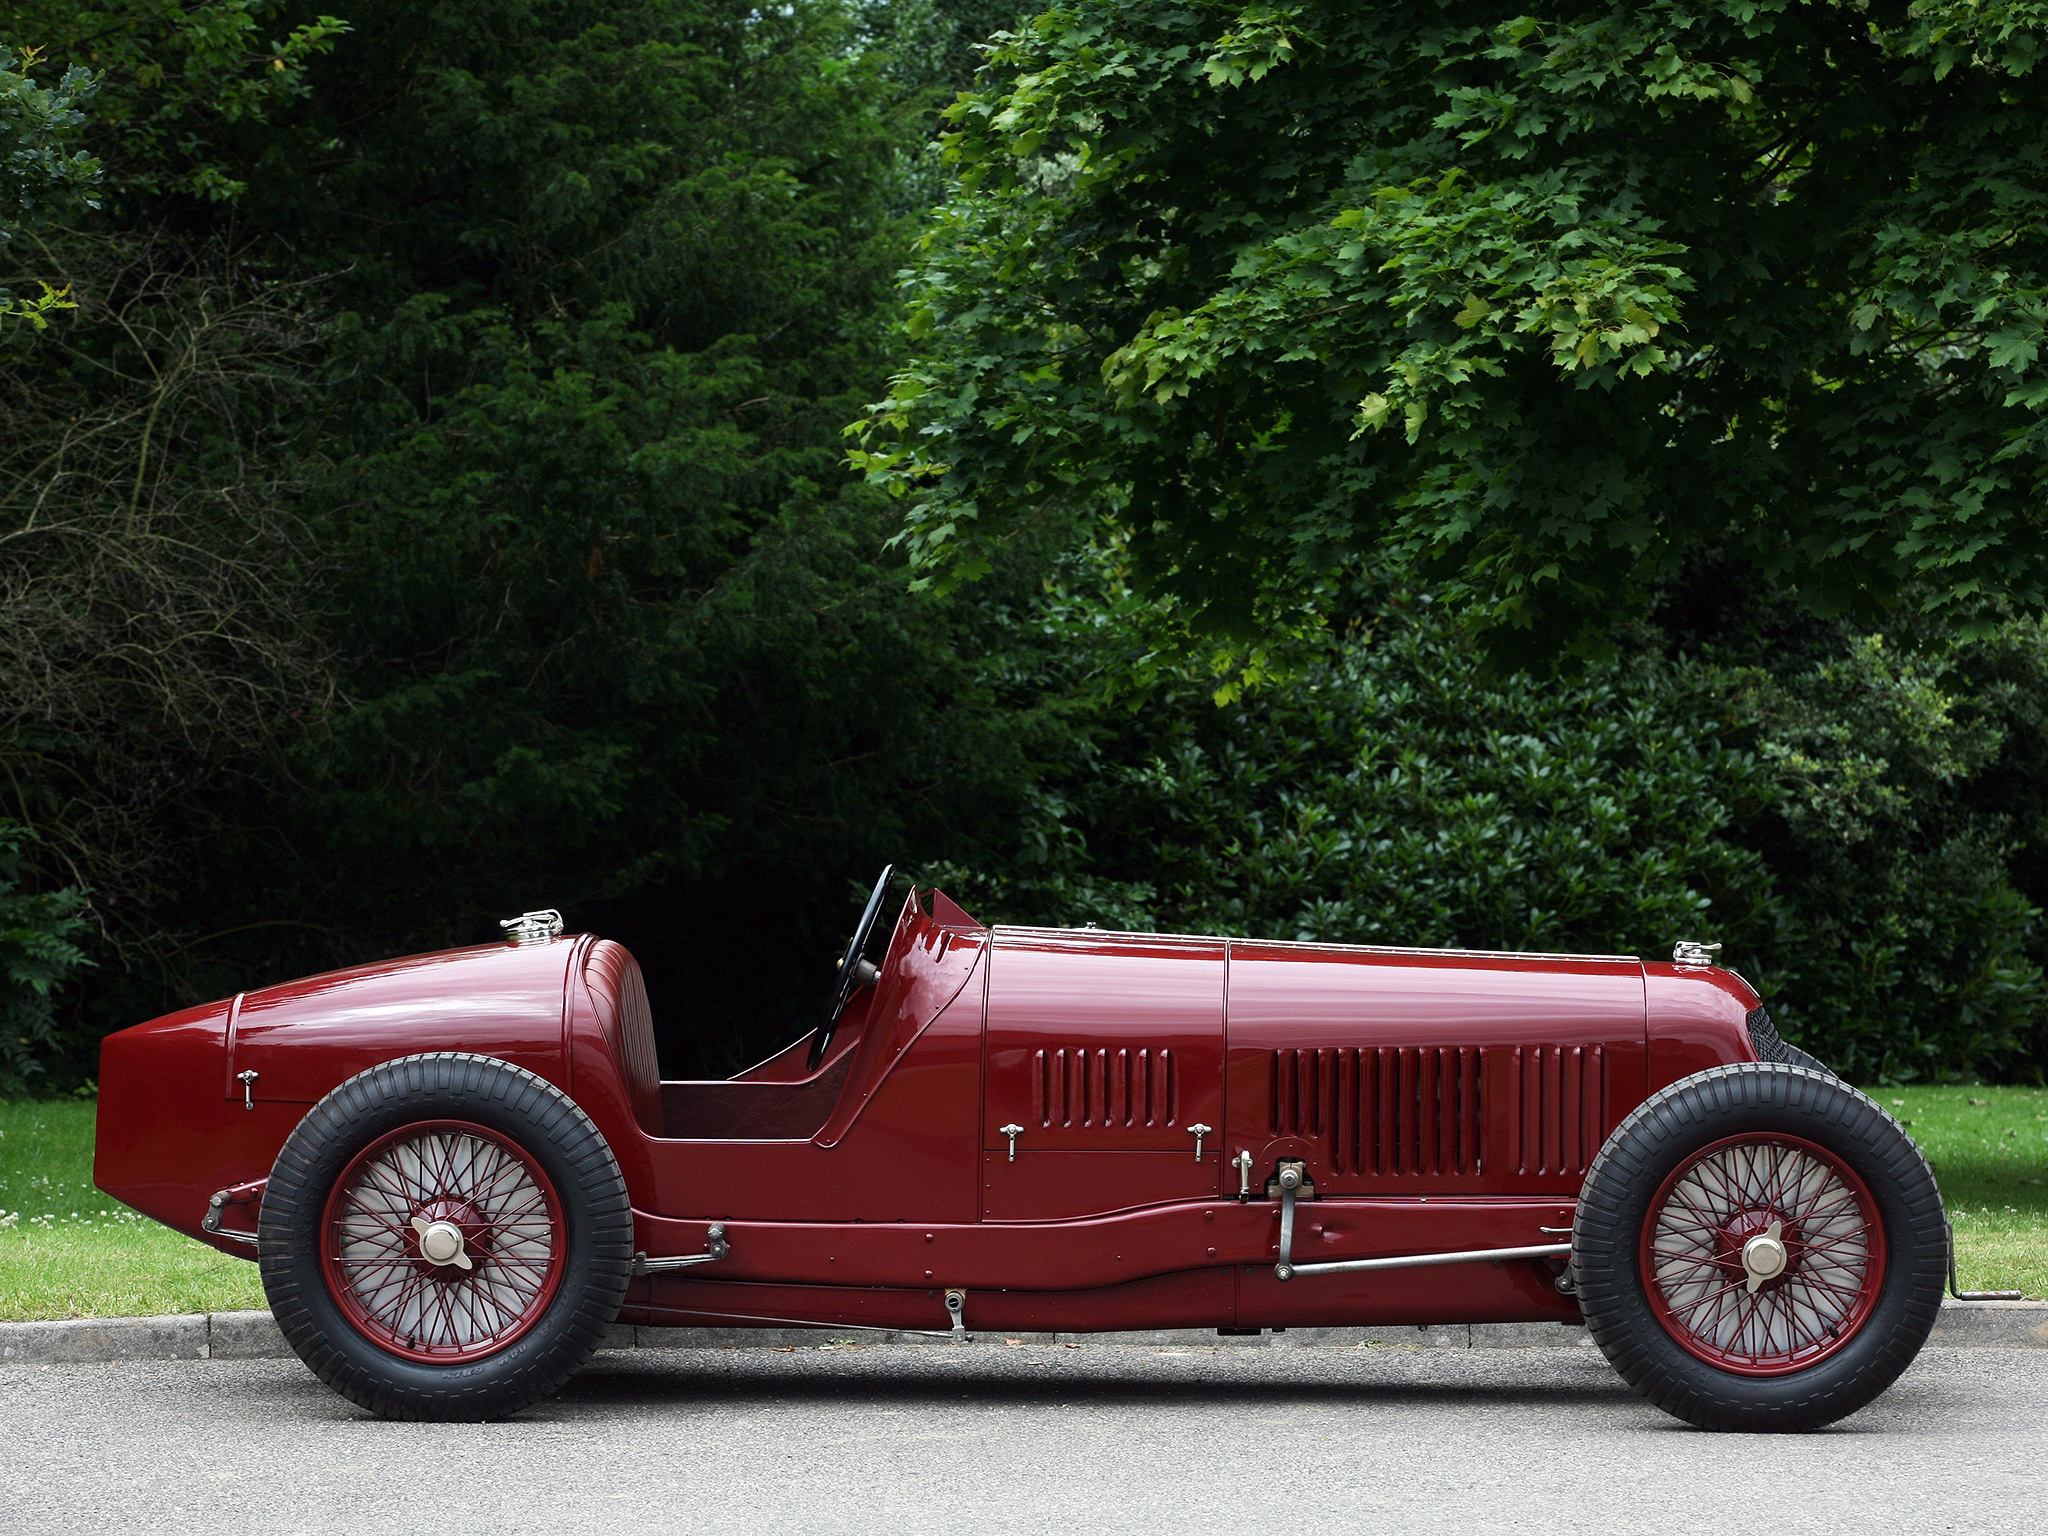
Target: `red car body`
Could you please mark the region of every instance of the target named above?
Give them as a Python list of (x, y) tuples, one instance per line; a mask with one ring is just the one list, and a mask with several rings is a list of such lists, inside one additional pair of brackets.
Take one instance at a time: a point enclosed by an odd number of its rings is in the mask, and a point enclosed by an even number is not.
[(611, 1146), (631, 1195), (636, 1246), (650, 1259), (703, 1254), (723, 1227), (723, 1258), (632, 1280), (621, 1319), (652, 1325), (949, 1327), (946, 1292), (964, 1292), (964, 1324), (977, 1331), (1579, 1320), (1563, 1259), (1549, 1255), (1281, 1279), (1277, 1168), (1294, 1162), (1303, 1178), (1292, 1257), (1311, 1263), (1563, 1244), (1586, 1170), (1618, 1123), (1655, 1091), (1716, 1065), (1758, 1060), (1746, 1021), (1759, 999), (1729, 970), (1612, 957), (1480, 953), (981, 926), (943, 895), (910, 895), (875, 983), (857, 993), (819, 1070), (804, 1071), (808, 1038), (728, 1081), (661, 1081), (639, 968), (623, 947), (588, 936), (478, 946), (344, 970), (189, 1009), (112, 1035), (103, 1046), (96, 1181), (107, 1193), (191, 1236), (246, 1258), (262, 1183), (292, 1129), (328, 1091), (377, 1063), (437, 1050), (482, 1054), (528, 1069), (573, 1098)]

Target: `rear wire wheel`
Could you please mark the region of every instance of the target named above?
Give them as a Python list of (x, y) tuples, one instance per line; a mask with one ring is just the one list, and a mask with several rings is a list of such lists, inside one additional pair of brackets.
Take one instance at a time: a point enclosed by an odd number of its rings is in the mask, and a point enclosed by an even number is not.
[(537, 1075), (491, 1057), (437, 1052), (383, 1063), (345, 1082), (312, 1108), (281, 1149), (265, 1191), (259, 1225), (260, 1266), (267, 1297), (284, 1338), (315, 1373), (349, 1400), (388, 1419), (477, 1420), (504, 1416), (554, 1392), (589, 1359), (616, 1316), (632, 1274), (632, 1214), (624, 1179), (603, 1136), (572, 1100)]
[(321, 1225), (321, 1258), (329, 1290), (354, 1327), (396, 1355), (428, 1363), (454, 1363), (485, 1358), (512, 1343), (544, 1315), (562, 1281), (567, 1233), (559, 1196), (544, 1168), (511, 1139), (472, 1121), (427, 1121), (401, 1127), (374, 1141), (357, 1154), (331, 1188)]
[(1623, 1377), (1666, 1411), (1703, 1428), (1808, 1430), (1851, 1414), (1889, 1387), (1923, 1345), (1937, 1316), (1946, 1268), (1946, 1224), (1932, 1173), (1911, 1139), (1876, 1103), (1829, 1074), (1791, 1065), (1758, 1063), (1713, 1068), (1659, 1091), (1618, 1127), (1590, 1169), (1582, 1190), (1572, 1239), (1576, 1292), (1592, 1337)]

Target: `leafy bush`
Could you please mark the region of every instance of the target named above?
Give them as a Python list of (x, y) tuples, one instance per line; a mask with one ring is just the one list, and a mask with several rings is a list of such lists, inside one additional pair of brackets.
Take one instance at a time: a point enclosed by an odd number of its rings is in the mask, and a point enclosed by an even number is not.
[[(1308, 672), (1217, 709), (1195, 669), (1161, 669), (1134, 696), (1099, 685), (1064, 765), (1040, 779), (1008, 867), (943, 870), (980, 916), (1359, 943), (1667, 955), (1677, 938), (1721, 939), (1728, 961), (1758, 984), (1787, 1033), (1859, 1080), (1940, 1080), (1974, 1072), (2037, 1077), (2044, 1060), (2040, 914), (2016, 882), (2014, 816), (1997, 810), (1994, 776), (2037, 747), (2032, 726), (2014, 716), (2048, 677), (2039, 633), (2016, 626), (1975, 647), (1912, 658), (1846, 630), (1778, 674), (1721, 660), (1668, 660), (1646, 644), (1562, 678), (1491, 677), (1451, 617), (1420, 601), (1385, 609)], [(1046, 666), (1068, 682), (1114, 677), (1130, 634), (1102, 621), (1114, 603), (1056, 604)]]
[(71, 940), (86, 927), (86, 893), (75, 886), (39, 894), (20, 889), (31, 873), (25, 849), (34, 834), (18, 823), (0, 817), (0, 1096), (28, 1091), (44, 1069), (38, 1057), (54, 1044), (51, 991), (91, 962)]
[(1756, 943), (1756, 961), (1776, 1015), (1788, 1031), (1859, 1080), (1939, 1081), (1967, 1071), (2038, 1079), (2048, 1059), (2044, 1030), (2043, 935), (2026, 865), (2042, 839), (2043, 738), (2038, 700), (2048, 683), (2048, 639), (2039, 623), (2025, 620), (1981, 640), (1937, 642), (1909, 651), (1877, 635), (1843, 634), (1820, 655), (1769, 671), (1753, 666), (1727, 678), (1731, 716), (1746, 722), (1778, 788), (1772, 810), (1748, 834), (1773, 867), (1777, 896), (1774, 933)]
[[(1771, 878), (1763, 857), (1730, 836), (1777, 795), (1765, 763), (1719, 740), (1717, 691), (1646, 656), (1595, 667), (1571, 681), (1487, 677), (1454, 624), (1423, 602), (1386, 610), (1313, 670), (1217, 709), (1207, 680), (1191, 669), (1164, 672), (1141, 697), (1101, 697), (1087, 747), (1039, 784), (1012, 881), (965, 876), (990, 909), (1051, 921), (1132, 923), (1311, 940), (1500, 949), (1667, 953), (1674, 939), (1767, 930), (1772, 912)], [(1077, 604), (1064, 622), (1063, 649), (1087, 644), (1088, 610)]]

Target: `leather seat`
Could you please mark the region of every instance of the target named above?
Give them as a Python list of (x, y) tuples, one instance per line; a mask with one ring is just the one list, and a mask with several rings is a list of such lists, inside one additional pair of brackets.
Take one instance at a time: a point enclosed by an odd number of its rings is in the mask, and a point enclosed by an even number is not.
[(638, 963), (623, 945), (601, 939), (593, 945), (585, 962), (584, 977), (602, 1030), (626, 1088), (636, 1120), (649, 1136), (664, 1135), (661, 1082), (646, 987)]

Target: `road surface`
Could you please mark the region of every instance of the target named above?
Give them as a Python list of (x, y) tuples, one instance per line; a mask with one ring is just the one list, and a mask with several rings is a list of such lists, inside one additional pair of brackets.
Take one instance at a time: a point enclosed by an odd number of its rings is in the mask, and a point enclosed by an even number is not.
[(603, 1354), (557, 1398), (498, 1425), (407, 1425), (376, 1421), (336, 1397), (292, 1359), (0, 1368), (0, 1532), (421, 1533), (485, 1536), (567, 1532), (860, 1533), (1037, 1532), (1319, 1536), (1322, 1532), (1795, 1533), (1981, 1532), (2025, 1536), (2048, 1531), (2048, 1351), (1930, 1350), (1879, 1403), (1831, 1430), (1799, 1436), (1708, 1435), (1676, 1423), (1634, 1396), (1592, 1348), (1457, 1350), (1373, 1347), (1013, 1346), (986, 1337), (968, 1345), (646, 1350)]

